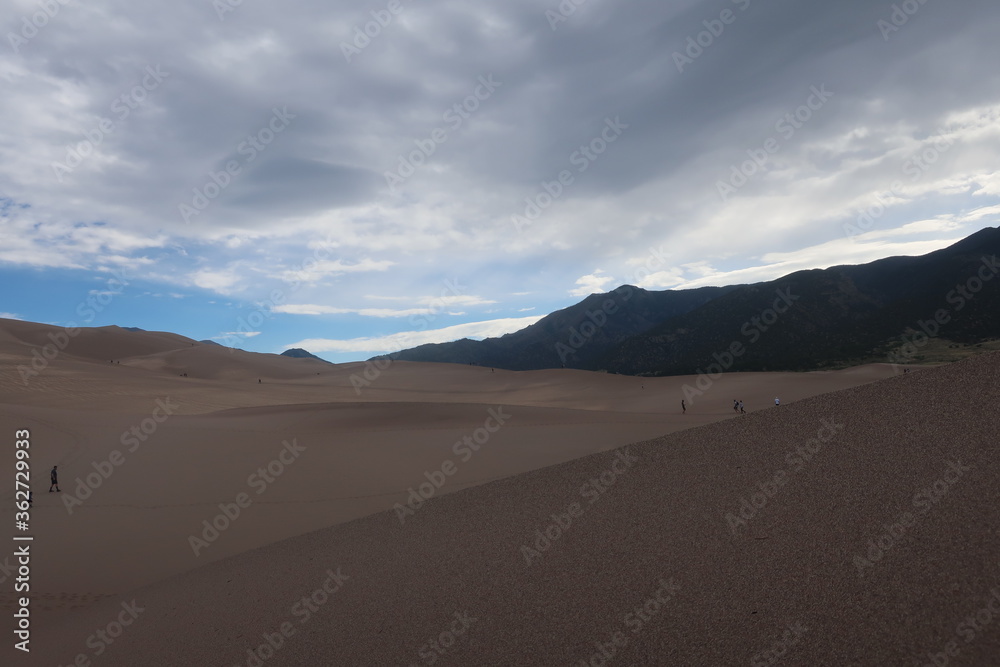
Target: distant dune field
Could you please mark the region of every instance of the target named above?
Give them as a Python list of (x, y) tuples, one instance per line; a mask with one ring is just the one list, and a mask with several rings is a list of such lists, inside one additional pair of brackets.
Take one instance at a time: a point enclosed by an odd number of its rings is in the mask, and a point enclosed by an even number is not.
[[(808, 628), (789, 650), (788, 664), (874, 664), (871, 655), (892, 662), (940, 649), (960, 616), (998, 585), (995, 464), (998, 354), (904, 375), (886, 363), (821, 373), (737, 373), (710, 380), (696, 377), (640, 378), (566, 370), (510, 372), (470, 366), (395, 362), (385, 368), (239, 352), (169, 334), (101, 327), (64, 339), (55, 327), (0, 319), (0, 433), (30, 428), (34, 492), (32, 582), (38, 664), (71, 664), (78, 654), (107, 665), (253, 664), (258, 645), (291, 626), (267, 664), (426, 664), (434, 652), (444, 664), (580, 664), (603, 650), (617, 664), (747, 664), (798, 622)], [(942, 499), (892, 539), (885, 555), (860, 575), (853, 559), (905, 512), (913, 495), (945, 474), (955, 459), (967, 466)], [(94, 630), (109, 625), (133, 599), (144, 609), (98, 657)], [(969, 656), (989, 655), (1000, 635), (984, 633), (962, 650)], [(294, 603), (329, 582), (316, 611)], [(8, 484), (0, 516), (13, 525), (13, 491)], [(46, 492), (51, 465), (59, 465), (61, 494)], [(656, 616), (627, 614), (659, 594)], [(733, 414), (733, 399), (742, 399), (749, 414)], [(5, 587), (0, 603), (13, 610), (13, 594)]]

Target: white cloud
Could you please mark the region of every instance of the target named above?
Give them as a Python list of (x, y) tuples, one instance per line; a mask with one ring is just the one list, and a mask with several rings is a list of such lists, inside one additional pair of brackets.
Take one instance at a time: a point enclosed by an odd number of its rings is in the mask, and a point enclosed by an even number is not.
[(439, 296), (427, 296), (411, 297), (395, 295), (374, 295), (370, 294), (363, 297), (366, 299), (377, 300), (400, 301), (411, 301), (417, 304), (438, 306), (453, 305), (466, 305), (464, 306), (493, 304), (497, 301), (487, 299), (474, 295), (452, 294), (443, 294)]
[[(483, 318), (480, 304), (507, 313), (531, 293), (542, 303), (589, 295), (626, 281), (653, 289), (770, 277), (799, 268), (872, 259), (890, 253), (943, 244), (990, 222), (1000, 201), (1000, 103), (991, 82), (1000, 56), (1000, 9), (953, 2), (946, 22), (916, 23), (888, 51), (877, 30), (857, 27), (874, 10), (863, 0), (814, 4), (808, 13), (782, 11), (722, 40), (682, 78), (661, 45), (685, 41), (693, 3), (639, 3), (612, 21), (600, 2), (574, 19), (599, 21), (600, 30), (561, 30), (558, 41), (536, 39), (540, 16), (516, 2), (480, 2), (458, 13), (436, 0), (402, 22), (421, 21), (439, 49), (405, 37), (367, 50), (355, 65), (330, 68), (331, 45), (370, 18), (365, 10), (314, 5), (306, 13), (257, 2), (219, 23), (205, 0), (164, 3), (161, 11), (129, 15), (125, 31), (113, 2), (93, 0), (70, 21), (54, 20), (21, 53), (0, 52), (1, 116), (6, 138), (0, 149), (0, 264), (88, 271), (128, 266), (136, 279), (182, 291), (191, 286), (253, 300), (297, 282), (296, 308), (384, 316), (468, 310)], [(513, 73), (394, 194), (386, 188), (384, 175), (478, 85), (469, 71)], [(722, 202), (715, 185), (775, 131), (775, 120), (804, 103), (811, 82), (826, 82), (836, 93), (733, 197)], [(187, 225), (177, 207), (230, 159), (241, 161), (242, 171)], [(246, 135), (263, 126), (275, 104), (287, 105), (297, 118), (249, 163), (236, 148)], [(576, 179), (520, 234), (510, 226), (512, 216), (566, 168)], [(904, 184), (870, 233), (843, 244), (842, 226), (899, 180)], [(71, 174), (56, 180), (52, 168), (106, 116), (114, 120), (114, 129)], [(617, 113), (631, 127), (581, 172), (569, 159)], [(110, 106), (158, 62), (171, 74), (124, 119)], [(444, 274), (476, 282), (476, 291), (501, 298), (412, 296), (438, 293)], [(671, 262), (652, 266), (643, 252), (661, 243)], [(925, 161), (913, 181), (906, 170), (915, 158)], [(433, 85), (408, 85), (433, 70)], [(934, 153), (941, 131), (952, 145)], [(381, 296), (335, 302), (344, 294)], [(824, 25), (825, 39), (804, 39)], [(470, 34), (477, 35), (477, 48), (465, 48)], [(651, 113), (666, 101), (670, 113)]]
[(864, 242), (868, 242), (881, 239), (920, 234), (932, 234), (940, 232), (954, 233), (962, 226), (949, 216), (930, 220), (919, 220), (895, 228), (883, 230), (875, 230), (857, 235), (855, 239)]
[(613, 276), (603, 275), (604, 271), (598, 269), (594, 273), (580, 277), (574, 283), (579, 286), (568, 293), (573, 296), (587, 296), (591, 294), (604, 292), (604, 286), (614, 281)]
[[(352, 314), (376, 318), (407, 317), (417, 315), (431, 315), (439, 313), (451, 306), (467, 306), (492, 304), (496, 301), (473, 295), (442, 295), (437, 297), (427, 296), (411, 299), (422, 307), (393, 309), (387, 308), (353, 307), (332, 306), (319, 304), (287, 304), (272, 307), (272, 312), (301, 315), (327, 315)], [(405, 297), (366, 296), (367, 299), (397, 301), (410, 300)], [(457, 316), (465, 315), (465, 311), (446, 311), (448, 315)]]
[(666, 289), (674, 287), (684, 282), (683, 273), (681, 269), (674, 268), (655, 272), (643, 277), (636, 281), (636, 286), (646, 289)]
[(478, 296), (470, 295), (443, 295), (435, 297), (418, 297), (417, 302), (423, 304), (441, 307), (459, 305), (464, 306), (485, 305), (498, 303), (494, 300), (489, 300)]
[[(995, 224), (1000, 216), (1000, 205), (992, 205), (994, 206), (981, 207), (955, 217), (956, 223), (964, 223), (976, 222), (992, 217)], [(960, 226), (955, 223), (955, 229)]]
[[(22, 266), (69, 268), (99, 270), (108, 264), (135, 268), (153, 263), (150, 259), (140, 256), (123, 254), (165, 247), (166, 235), (159, 234), (155, 236), (102, 224), (85, 224), (75, 222), (71, 219), (59, 219), (28, 207), (0, 206), (0, 233), (4, 237), (0, 248), (0, 261)], [(5, 201), (0, 197), (0, 205)]]
[(465, 338), (480, 339), (490, 337), (496, 337), (522, 329), (538, 321), (543, 316), (533, 316), (520, 318), (509, 318), (461, 324), (428, 331), (408, 331), (377, 337), (368, 337), (343, 340), (331, 339), (307, 339), (286, 345), (282, 349), (296, 347), (306, 349), (312, 352), (373, 353), (393, 352), (425, 344), (448, 342)]
[(15, 313), (5, 312), (0, 312), (0, 318), (7, 319), (19, 320), (23, 320), (23, 317)]
[(363, 259), (353, 264), (347, 264), (340, 260), (327, 260), (314, 262), (299, 270), (291, 270), (280, 273), (277, 277), (287, 282), (293, 282), (312, 283), (327, 277), (336, 277), (347, 273), (380, 272), (387, 270), (396, 263), (388, 260), (377, 261), (369, 259)]
[(399, 317), (405, 317), (414, 315), (433, 314), (434, 310), (429, 308), (393, 309), (363, 308), (355, 309), (309, 304), (286, 304), (272, 307), (272, 312), (301, 315), (355, 314), (370, 317), (382, 318)]
[(979, 188), (973, 192), (973, 196), (1000, 196), (1000, 170), (991, 174), (981, 176), (977, 179)]
[(231, 268), (227, 268), (222, 270), (208, 269), (203, 269), (195, 272), (190, 276), (190, 280), (195, 286), (223, 294), (231, 294), (235, 291), (234, 287), (240, 283), (241, 277), (237, 271)]
[(679, 289), (769, 281), (800, 270), (817, 268), (821, 269), (843, 264), (859, 264), (890, 256), (905, 255), (921, 255), (946, 247), (958, 241), (962, 237), (938, 240), (899, 242), (871, 240), (878, 237), (873, 231), (871, 238), (866, 234), (857, 236), (854, 240), (843, 238), (791, 252), (769, 253), (760, 258), (765, 264), (728, 271), (718, 271), (677, 285)]
[(410, 299), (404, 296), (392, 295), (379, 295), (367, 294), (363, 297), (366, 299), (377, 300), (400, 301), (406, 301)]

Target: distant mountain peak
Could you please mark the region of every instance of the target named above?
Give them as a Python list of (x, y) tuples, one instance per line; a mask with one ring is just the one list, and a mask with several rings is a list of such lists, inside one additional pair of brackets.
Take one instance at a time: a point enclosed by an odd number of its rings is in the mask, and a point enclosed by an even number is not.
[[(891, 351), (907, 342), (903, 335), (947, 308), (948, 324), (940, 326), (940, 346), (977, 343), (1000, 338), (1000, 282), (988, 283), (985, 271), (999, 272), (984, 262), (1000, 254), (1000, 228), (985, 228), (950, 246), (924, 255), (891, 257), (864, 264), (797, 271), (774, 280), (751, 284), (658, 291), (623, 285), (605, 293), (592, 293), (573, 305), (549, 314), (524, 329), (496, 338), (427, 344), (395, 353), (399, 360), (469, 364), (519, 371), (561, 367), (639, 375), (692, 375), (718, 366), (727, 371), (806, 370), (886, 360)], [(955, 296), (957, 289), (977, 280), (981, 290)], [(929, 348), (914, 357), (914, 364), (931, 353)]]
[(315, 359), (327, 363), (331, 363), (311, 353), (304, 349), (298, 348), (291, 348), (281, 353), (281, 356), (284, 356), (294, 358), (306, 358)]

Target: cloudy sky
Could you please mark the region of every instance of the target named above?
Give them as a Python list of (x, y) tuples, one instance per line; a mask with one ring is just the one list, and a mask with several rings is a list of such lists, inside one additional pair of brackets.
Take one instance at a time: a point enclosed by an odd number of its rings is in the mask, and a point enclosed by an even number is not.
[(118, 325), (170, 331), (268, 353), (301, 345), (335, 362), (358, 359), (422, 343), (496, 335), (522, 328), (547, 313), (623, 283), (662, 289), (761, 281), (799, 270), (935, 250), (1000, 220), (1000, 8), (994, 0), (903, 2), (770, 0), (538, 1), (378, 0), (354, 2), (235, 0), (103, 1), (7, 0), (0, 49), (0, 315), (62, 325)]

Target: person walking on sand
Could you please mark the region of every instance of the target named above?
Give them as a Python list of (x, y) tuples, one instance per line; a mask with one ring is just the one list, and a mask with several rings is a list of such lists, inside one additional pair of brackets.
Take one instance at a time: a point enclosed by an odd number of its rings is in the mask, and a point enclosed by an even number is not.
[(776, 406), (780, 406), (780, 399), (777, 397), (775, 397), (775, 404)]
[(734, 400), (734, 404), (733, 406), (734, 412), (738, 412), (739, 410), (739, 401), (735, 399)]
[(741, 399), (738, 403), (739, 411), (741, 414), (745, 414), (744, 404), (742, 400)]
[(51, 470), (50, 477), (51, 482), (49, 492), (53, 492), (53, 485), (56, 492), (61, 492), (58, 486), (58, 479), (57, 466), (53, 466)]
[(681, 403), (682, 410), (682, 414), (686, 414), (686, 407), (685, 400), (682, 400)]

